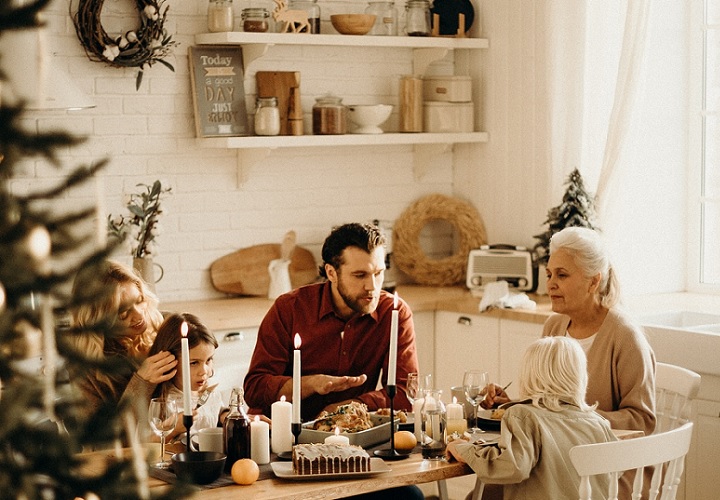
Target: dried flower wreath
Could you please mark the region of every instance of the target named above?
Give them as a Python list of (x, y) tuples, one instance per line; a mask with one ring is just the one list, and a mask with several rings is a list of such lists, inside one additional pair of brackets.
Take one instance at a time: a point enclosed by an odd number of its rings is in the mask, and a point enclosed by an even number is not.
[(104, 62), (115, 67), (140, 67), (136, 80), (136, 90), (141, 86), (145, 66), (151, 67), (157, 61), (174, 72), (174, 67), (162, 58), (170, 54), (172, 47), (178, 44), (167, 33), (164, 27), (169, 7), (161, 8), (165, 0), (136, 0), (141, 24), (137, 30), (131, 30), (113, 39), (104, 29), (100, 19), (104, 0), (79, 0), (77, 11), (72, 17), (78, 37), (90, 61)]

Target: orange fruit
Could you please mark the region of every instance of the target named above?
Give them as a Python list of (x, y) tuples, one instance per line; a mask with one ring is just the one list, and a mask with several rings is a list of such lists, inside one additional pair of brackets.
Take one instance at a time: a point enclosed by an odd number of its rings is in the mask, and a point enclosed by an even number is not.
[(416, 436), (411, 432), (407, 431), (397, 431), (394, 436), (394, 440), (395, 448), (398, 450), (408, 451), (413, 449), (416, 446), (417, 442)]
[(234, 482), (241, 485), (249, 485), (254, 483), (259, 477), (259, 467), (252, 459), (244, 458), (236, 461), (231, 468), (231, 476)]

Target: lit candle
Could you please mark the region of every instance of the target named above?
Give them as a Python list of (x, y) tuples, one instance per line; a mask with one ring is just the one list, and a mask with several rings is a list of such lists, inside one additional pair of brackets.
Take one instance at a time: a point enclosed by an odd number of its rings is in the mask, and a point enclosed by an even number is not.
[(462, 405), (457, 403), (457, 398), (453, 395), (453, 402), (448, 404), (446, 408), (447, 420), (459, 420), (464, 418)]
[[(259, 416), (256, 415), (250, 425), (251, 437), (250, 435), (251, 445), (251, 459), (258, 464), (266, 464), (270, 462), (269, 435), (269, 423), (260, 420)], [(275, 426), (275, 422), (273, 420), (273, 427)]]
[(461, 436), (464, 434), (467, 429), (467, 421), (464, 419), (447, 419), (446, 432), (448, 437), (454, 434)]
[(189, 347), (187, 336), (188, 332), (188, 327), (187, 322), (183, 321), (181, 328), (182, 370), (183, 402), (183, 415), (192, 416), (191, 391), (190, 362)]
[(387, 385), (392, 386), (396, 385), (396, 375), (397, 353), (398, 331), (398, 309), (397, 311), (398, 300), (397, 291), (394, 296), (394, 308), (392, 312), (391, 323), (390, 340)]
[(294, 345), (295, 347), (293, 359), (293, 380), (292, 411), (292, 423), (301, 423), (301, 355), (300, 353), (301, 339), (298, 333), (296, 333), (294, 339)]
[(292, 450), (292, 444), (293, 438), (291, 430), (291, 422), (293, 405), (286, 401), (284, 394), (279, 400), (271, 405), (272, 434), (271, 439), (272, 451), (277, 454), (283, 452), (288, 452)]
[(340, 428), (336, 426), (335, 430), (335, 434), (325, 438), (324, 443), (326, 444), (349, 445), (349, 438), (346, 436), (340, 436)]

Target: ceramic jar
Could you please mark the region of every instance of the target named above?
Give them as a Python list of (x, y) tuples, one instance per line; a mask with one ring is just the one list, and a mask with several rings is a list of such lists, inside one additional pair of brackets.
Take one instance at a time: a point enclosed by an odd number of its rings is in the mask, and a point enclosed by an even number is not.
[(211, 32), (224, 32), (233, 31), (233, 27), (234, 21), (232, 0), (210, 0), (208, 6), (208, 30)]

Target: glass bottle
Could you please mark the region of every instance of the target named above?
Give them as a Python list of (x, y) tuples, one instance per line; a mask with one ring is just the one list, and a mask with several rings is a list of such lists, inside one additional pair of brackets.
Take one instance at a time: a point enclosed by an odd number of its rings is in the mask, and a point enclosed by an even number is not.
[(424, 400), (420, 411), (421, 425), (421, 434), (420, 438), (421, 454), (423, 459), (441, 460), (445, 456), (446, 443), (446, 427), (447, 419), (445, 406), (441, 399), (442, 397), (442, 391), (437, 389), (430, 389), (425, 391)]
[(366, 14), (371, 14), (376, 16), (375, 22), (368, 35), (381, 35), (392, 36), (397, 35), (397, 11), (392, 1), (370, 1), (368, 6), (365, 11)]
[[(320, 34), (320, 8), (317, 3), (317, 0), (291, 0), (289, 4), (289, 10), (303, 10), (307, 13), (308, 17), (309, 29), (310, 27), (309, 33), (314, 34)], [(299, 32), (308, 33), (308, 29), (304, 29)]]
[(255, 134), (261, 136), (275, 136), (279, 134), (280, 130), (280, 115), (278, 107), (278, 101), (276, 97), (261, 97), (256, 99), (256, 108), (254, 120), (254, 126)]
[(208, 6), (208, 30), (211, 32), (224, 32), (233, 31), (233, 7), (232, 0), (210, 0)]
[(312, 113), (313, 117), (312, 123), (314, 135), (341, 135), (346, 133), (347, 129), (347, 110), (346, 106), (342, 104), (342, 99), (331, 94), (327, 94), (316, 99), (316, 103), (313, 107)]
[(427, 0), (408, 0), (405, 7), (406, 13), (406, 22), (405, 31), (408, 36), (430, 36), (431, 27), (430, 20), (430, 2)]
[(265, 8), (244, 8), (241, 15), (243, 30), (245, 32), (267, 32), (269, 29), (269, 22), (270, 12)]
[(231, 391), (230, 402), (230, 412), (227, 416), (223, 426), (226, 458), (225, 469), (226, 474), (230, 472), (233, 464), (239, 459), (251, 457), (250, 452), (251, 437), (250, 430), (250, 420), (244, 408), (244, 394), (242, 388), (236, 387)]

